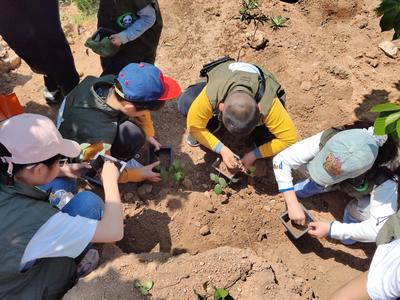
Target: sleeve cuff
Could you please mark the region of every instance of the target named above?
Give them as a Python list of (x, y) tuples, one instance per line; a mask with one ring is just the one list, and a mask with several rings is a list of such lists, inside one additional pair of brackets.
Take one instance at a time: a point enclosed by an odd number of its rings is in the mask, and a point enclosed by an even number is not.
[(294, 187), (290, 187), (290, 188), (283, 189), (279, 189), (279, 192), (284, 192), (292, 190), (294, 190)]
[(259, 148), (255, 148), (253, 151), (254, 155), (255, 155), (256, 159), (258, 159), (262, 158), (262, 156), (260, 152)]
[(336, 221), (332, 221), (330, 224), (328, 235), (329, 238), (332, 239), (332, 227), (335, 222)]
[(224, 145), (223, 143), (219, 141), (214, 150), (214, 152), (218, 153), (219, 155), (221, 151), (221, 150)]
[(118, 33), (118, 35), (120, 38), (122, 42), (122, 44), (127, 44), (125, 43), (129, 42), (126, 31), (121, 31), (123, 32)]

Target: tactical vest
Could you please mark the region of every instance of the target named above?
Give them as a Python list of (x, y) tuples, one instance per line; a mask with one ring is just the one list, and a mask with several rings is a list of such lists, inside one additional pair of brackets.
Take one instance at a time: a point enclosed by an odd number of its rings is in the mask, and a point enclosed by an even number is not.
[(37, 260), (34, 266), (26, 271), (20, 272), (20, 263), (26, 247), (31, 239), (43, 224), (58, 211), (47, 202), (48, 195), (42, 191), (29, 187), (17, 182), (12, 187), (4, 185), (5, 179), (0, 178), (0, 287), (0, 299), (60, 299), (62, 296), (75, 282), (76, 265), (74, 259), (65, 257), (53, 258), (46, 258)]
[[(207, 74), (207, 79), (206, 94), (212, 106), (214, 115), (219, 115), (218, 105), (224, 101), (229, 93), (235, 91), (243, 91), (250, 94), (254, 99), (259, 89), (260, 81), (259, 74), (242, 71), (232, 71), (229, 69), (229, 65), (236, 62), (231, 60), (220, 64), (211, 69)], [(282, 91), (281, 86), (275, 78), (270, 72), (257, 68), (264, 73), (263, 74), (265, 79), (265, 89), (258, 104), (259, 104), (260, 113), (263, 117), (267, 116), (273, 101), (280, 91)]]
[(98, 78), (91, 76), (87, 77), (67, 95), (64, 111), (62, 117), (64, 121), (61, 124), (59, 130), (63, 137), (77, 141), (79, 144), (86, 143), (92, 144), (102, 142), (111, 144), (114, 142), (118, 128), (118, 124), (128, 119), (124, 114), (110, 107), (95, 91), (98, 86), (107, 87), (111, 87), (115, 78), (112, 74)]
[[(356, 178), (352, 179), (348, 179), (333, 186), (334, 189), (337, 189), (345, 193), (354, 198), (359, 199), (370, 194), (373, 190), (374, 186), (379, 185), (388, 180), (393, 178), (393, 174), (388, 168), (384, 167), (380, 167), (376, 169), (371, 169)], [(344, 130), (344, 127), (335, 127), (325, 130), (322, 135), (319, 146), (320, 150), (324, 147), (329, 140), (340, 131)]]

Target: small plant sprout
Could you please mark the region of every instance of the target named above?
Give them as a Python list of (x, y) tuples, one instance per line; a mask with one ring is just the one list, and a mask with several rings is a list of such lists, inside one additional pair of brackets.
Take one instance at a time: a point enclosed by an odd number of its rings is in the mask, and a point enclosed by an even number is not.
[(264, 14), (262, 12), (259, 6), (258, 1), (259, 0), (242, 0), (242, 5), (239, 11), (240, 15), (240, 20), (245, 22), (250, 23), (251, 20), (263, 22), (268, 20), (268, 17)]
[(220, 300), (232, 300), (233, 298), (229, 295), (229, 291), (227, 289), (223, 288), (216, 288), (215, 286), (211, 286), (209, 282), (207, 281), (205, 282), (204, 282), (202, 286), (205, 294), (203, 295), (197, 292), (196, 289), (192, 289), (197, 297), (197, 300), (205, 300), (209, 299)]
[(150, 291), (153, 287), (154, 286), (154, 282), (150, 280), (146, 281), (142, 284), (139, 280), (135, 280), (133, 284), (134, 288), (136, 289), (144, 296), (148, 295)]
[(281, 28), (286, 26), (285, 23), (286, 23), (288, 19), (284, 17), (279, 15), (280, 16), (274, 16), (270, 18), (270, 20), (271, 26), (273, 30), (277, 30)]
[(234, 178), (230, 179), (228, 183), (225, 179), (226, 178), (221, 177), (218, 175), (214, 173), (210, 173), (210, 179), (214, 182), (215, 182), (214, 190), (215, 194), (220, 195), (224, 193), (224, 189), (228, 187), (229, 184), (238, 182), (238, 179)]

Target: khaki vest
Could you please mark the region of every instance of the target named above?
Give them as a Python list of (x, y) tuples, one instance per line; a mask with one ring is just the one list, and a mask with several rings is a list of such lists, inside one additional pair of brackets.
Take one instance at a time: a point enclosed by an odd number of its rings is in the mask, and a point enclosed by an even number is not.
[[(214, 115), (219, 115), (218, 107), (219, 103), (224, 102), (228, 94), (233, 91), (243, 91), (249, 93), (254, 98), (258, 90), (259, 84), (259, 75), (254, 73), (239, 71), (232, 72), (229, 68), (230, 64), (235, 63), (235, 61), (228, 61), (215, 67), (207, 73), (207, 79), (206, 94), (212, 106)], [(265, 78), (265, 91), (259, 102), (260, 113), (264, 118), (268, 113), (273, 101), (281, 87), (281, 86), (272, 74), (266, 71), (262, 70)]]
[[(364, 184), (362, 184), (362, 187), (356, 187), (350, 178), (338, 184), (334, 185), (334, 189), (337, 189), (345, 193), (354, 198), (359, 199), (370, 194), (372, 191), (375, 185), (379, 185), (389, 179), (393, 178), (393, 173), (388, 169), (384, 167), (379, 168), (374, 170), (372, 169), (368, 170), (365, 174), (359, 176), (359, 178), (364, 178)], [(344, 127), (337, 127), (335, 128), (330, 128), (324, 131), (321, 137), (320, 144), (319, 146), (321, 150), (329, 140), (340, 131), (344, 130)]]
[(5, 179), (0, 178), (0, 286), (0, 299), (60, 299), (65, 292), (73, 285), (76, 279), (75, 277), (76, 267), (74, 259), (65, 257), (55, 258), (47, 258), (38, 260), (33, 267), (22, 273), (19, 271), (20, 263), (26, 247), (29, 242), (34, 235), (45, 222), (58, 211), (49, 204), (47, 194), (37, 189), (29, 187), (17, 182), (11, 187), (4, 185)]
[(118, 128), (118, 124), (128, 119), (128, 117), (107, 105), (103, 99), (97, 95), (95, 91), (96, 87), (100, 86), (111, 87), (115, 78), (112, 74), (98, 78), (91, 76), (87, 77), (67, 95), (63, 116), (64, 121), (61, 124), (59, 130), (63, 137), (77, 141), (79, 144), (86, 143), (92, 144), (102, 142), (111, 144), (114, 142)]

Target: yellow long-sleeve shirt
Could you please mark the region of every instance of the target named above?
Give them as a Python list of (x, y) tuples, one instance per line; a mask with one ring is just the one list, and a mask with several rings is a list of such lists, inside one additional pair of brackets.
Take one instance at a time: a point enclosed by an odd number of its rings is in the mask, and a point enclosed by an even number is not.
[[(135, 118), (136, 123), (142, 128), (145, 133), (147, 137), (154, 137), (155, 133), (150, 111), (148, 111), (142, 116)], [(139, 168), (134, 168), (130, 169), (125, 169), (121, 174), (119, 180), (120, 183), (135, 182), (140, 182), (144, 180), (142, 176)], [(97, 142), (99, 143), (92, 144), (86, 148), (82, 154), (83, 161), (87, 161), (93, 158), (99, 152), (103, 150), (103, 142)], [(110, 155), (109, 151), (107, 151), (106, 154)]]
[[(278, 98), (275, 98), (268, 113), (262, 121), (269, 130), (275, 137), (274, 139), (260, 146), (254, 150), (257, 158), (273, 156), (297, 141), (297, 133), (294, 124), (286, 110)], [(200, 94), (199, 94), (190, 107), (187, 118), (187, 127), (191, 135), (201, 144), (209, 149), (219, 153), (223, 143), (205, 127), (213, 116), (211, 104), (206, 93), (206, 87), (204, 87)]]

